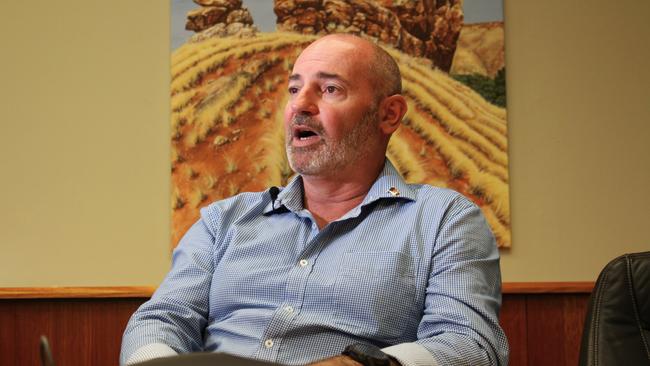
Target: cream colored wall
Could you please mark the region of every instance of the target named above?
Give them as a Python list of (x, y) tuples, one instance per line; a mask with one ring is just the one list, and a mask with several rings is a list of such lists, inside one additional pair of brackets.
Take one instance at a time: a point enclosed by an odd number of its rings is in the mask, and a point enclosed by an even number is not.
[(88, 1), (84, 0), (44, 1), (0, 1), (0, 87), (1, 119), (0, 152), (2, 171), (0, 183), (0, 286), (95, 285), (156, 285), (169, 267), (169, 134), (168, 130), (169, 16), (168, 2), (156, 0)]
[(595, 280), (599, 271), (611, 258), (626, 252), (650, 250), (650, 62), (650, 21), (650, 2), (631, 0), (617, 1), (505, 0), (506, 39), (513, 249), (502, 257), (503, 278), (507, 281), (570, 281)]
[[(71, 1), (0, 2), (0, 103), (2, 114), (0, 144), (3, 177), (0, 181), (0, 286), (43, 286), (156, 285), (169, 267), (169, 206), (168, 125), (169, 13), (167, 0)], [(597, 0), (588, 2), (506, 0), (513, 247), (502, 255), (504, 281), (571, 281), (594, 280), (600, 268), (611, 258), (623, 252), (650, 250), (649, 220), (650, 204), (650, 80), (649, 61), (650, 2)]]

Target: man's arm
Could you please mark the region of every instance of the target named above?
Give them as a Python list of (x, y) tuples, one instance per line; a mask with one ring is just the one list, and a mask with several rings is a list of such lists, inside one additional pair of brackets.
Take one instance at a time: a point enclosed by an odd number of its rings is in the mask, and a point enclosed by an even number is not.
[(417, 342), (400, 344), (383, 349), (384, 352), (394, 357), (404, 366), (437, 365), (507, 365), (508, 355), (507, 341), (498, 321), (498, 314), (501, 302), (501, 281), (499, 263), (499, 256), (494, 237), (479, 208), (464, 198), (459, 196), (448, 210), (440, 226), (434, 248), (431, 268), (426, 293), (424, 313), (418, 329), (418, 338)]
[(132, 316), (123, 335), (120, 363), (127, 364), (144, 361), (149, 359), (168, 356), (175, 354), (203, 350), (202, 336), (207, 323), (210, 289), (214, 262), (213, 248), (214, 238), (202, 218), (189, 229), (175, 250), (173, 256), (172, 268), (151, 299), (142, 305)]
[[(498, 252), (494, 238), (479, 208), (460, 195), (450, 206), (441, 222), (436, 238), (425, 238), (434, 242), (431, 267), (426, 292), (424, 311), (415, 342), (398, 344), (381, 350), (392, 357), (391, 364), (399, 362), (402, 366), (485, 365), (508, 365), (508, 348), (506, 338), (498, 323), (498, 314), (501, 301), (501, 283)], [(313, 366), (361, 365), (347, 356), (337, 356), (314, 363)]]

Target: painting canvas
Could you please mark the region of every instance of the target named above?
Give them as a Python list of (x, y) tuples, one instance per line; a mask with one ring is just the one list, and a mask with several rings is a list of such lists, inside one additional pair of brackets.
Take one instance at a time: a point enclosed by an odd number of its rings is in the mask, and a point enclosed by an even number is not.
[(260, 191), (272, 186), (283, 186), (294, 174), (287, 161), (284, 145), (283, 111), (287, 98), (287, 78), (300, 51), (320, 35), (342, 32), (356, 34), (377, 42), (397, 60), (403, 77), (403, 88), (409, 109), (402, 125), (391, 138), (387, 155), (408, 182), (429, 184), (453, 189), (468, 197), (482, 209), (502, 249), (511, 247), (509, 199), (508, 147), (505, 88), (504, 30), (502, 0), (193, 0), (172, 0), (171, 110), (172, 246), (176, 245), (184, 233), (199, 217), (199, 209), (214, 201), (247, 191)]

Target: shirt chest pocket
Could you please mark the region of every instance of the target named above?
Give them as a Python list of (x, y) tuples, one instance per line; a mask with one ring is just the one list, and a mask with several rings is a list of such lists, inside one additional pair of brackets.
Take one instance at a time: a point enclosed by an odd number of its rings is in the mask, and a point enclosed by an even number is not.
[(416, 290), (415, 275), (419, 260), (398, 252), (363, 252), (363, 253), (345, 253), (338, 272), (334, 291), (335, 301), (335, 319), (336, 325), (346, 332), (365, 338), (371, 338), (391, 343), (403, 337), (410, 329), (414, 334), (419, 322), (419, 311), (416, 307)]

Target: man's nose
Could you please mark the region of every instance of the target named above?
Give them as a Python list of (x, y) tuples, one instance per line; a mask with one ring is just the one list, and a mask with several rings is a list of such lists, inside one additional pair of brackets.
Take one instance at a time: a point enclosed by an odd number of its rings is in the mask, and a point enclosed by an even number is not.
[(298, 92), (291, 101), (292, 112), (295, 114), (299, 114), (314, 115), (318, 114), (318, 107), (316, 101), (316, 95), (311, 91), (307, 90), (304, 88)]

